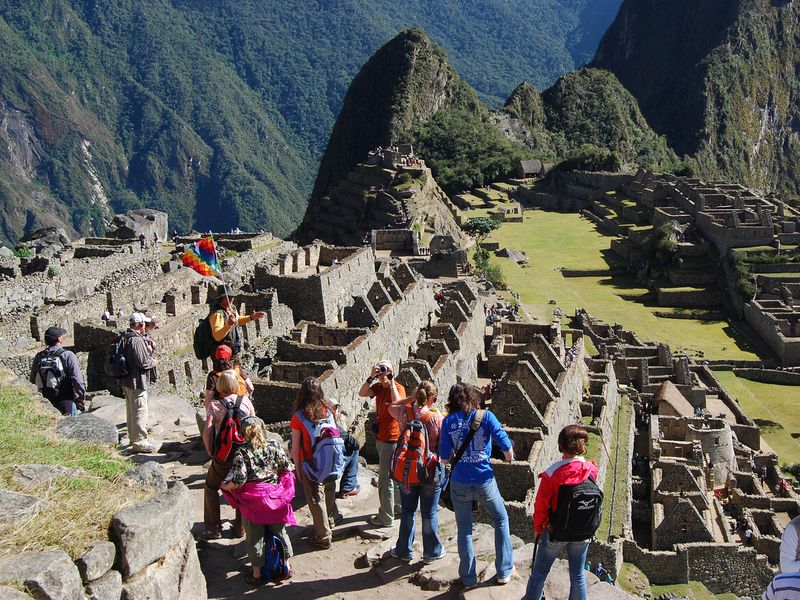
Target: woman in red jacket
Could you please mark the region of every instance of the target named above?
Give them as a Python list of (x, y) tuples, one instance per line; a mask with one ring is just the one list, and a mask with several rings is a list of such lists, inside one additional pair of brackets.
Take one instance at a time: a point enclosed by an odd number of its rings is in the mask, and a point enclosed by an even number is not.
[[(585, 564), (592, 533), (587, 538), (576, 541), (559, 541), (565, 539), (575, 539), (574, 532), (558, 531), (555, 518), (559, 500), (559, 491), (562, 485), (576, 486), (591, 478), (593, 483), (596, 479), (598, 471), (596, 463), (584, 459), (588, 437), (587, 430), (577, 425), (571, 425), (564, 428), (558, 436), (558, 447), (562, 454), (562, 460), (553, 464), (539, 476), (541, 480), (535, 501), (533, 521), (535, 535), (538, 541), (538, 549), (524, 600), (541, 600), (546, 578), (554, 561), (566, 547), (568, 557), (570, 578), (570, 589), (569, 600), (586, 600)], [(598, 511), (602, 496), (597, 489), (596, 505), (591, 508)]]

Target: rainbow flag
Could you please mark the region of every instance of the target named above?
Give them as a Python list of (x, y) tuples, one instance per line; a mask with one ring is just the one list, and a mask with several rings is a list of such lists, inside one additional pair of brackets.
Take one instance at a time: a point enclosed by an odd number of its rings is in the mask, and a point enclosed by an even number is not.
[(209, 236), (195, 243), (182, 254), (182, 261), (183, 265), (192, 269), (204, 276), (209, 276), (216, 275), (220, 271), (213, 239)]

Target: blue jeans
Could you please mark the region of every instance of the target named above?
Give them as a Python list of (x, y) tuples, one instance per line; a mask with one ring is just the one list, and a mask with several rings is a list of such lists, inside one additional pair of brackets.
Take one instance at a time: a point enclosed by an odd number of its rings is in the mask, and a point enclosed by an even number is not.
[(345, 457), (346, 460), (342, 476), (340, 480), (339, 489), (340, 493), (348, 492), (358, 487), (358, 462), (359, 452), (355, 450), (352, 454)]
[(412, 547), (415, 539), (416, 513), (418, 505), (420, 505), (422, 522), (423, 559), (439, 558), (444, 551), (438, 535), (438, 504), (443, 476), (443, 464), (440, 465), (437, 485), (426, 485), (410, 486), (408, 494), (403, 484), (399, 485), (402, 509), (398, 538), (395, 549), (396, 553), (402, 557), (411, 557), (413, 553)]
[(451, 498), (454, 508), (458, 531), (459, 573), (462, 583), (466, 586), (477, 585), (476, 561), (472, 540), (472, 503), (475, 499), (487, 510), (493, 521), (495, 532), (495, 565), (498, 578), (510, 577), (513, 567), (513, 551), (510, 537), (509, 522), (503, 499), (500, 494), (495, 479), (479, 484), (467, 484), (451, 481)]
[(523, 600), (541, 600), (545, 583), (548, 574), (554, 561), (566, 547), (568, 557), (570, 580), (570, 589), (569, 600), (587, 600), (585, 574), (585, 567), (589, 544), (590, 540), (571, 542), (551, 541), (545, 529), (540, 537), (535, 560), (527, 587), (526, 594)]

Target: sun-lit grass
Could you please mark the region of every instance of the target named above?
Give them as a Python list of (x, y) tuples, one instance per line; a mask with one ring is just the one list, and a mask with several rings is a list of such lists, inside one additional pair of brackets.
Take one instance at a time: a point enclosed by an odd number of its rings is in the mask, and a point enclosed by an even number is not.
[[(548, 302), (553, 299), (568, 316), (577, 308), (584, 308), (597, 317), (609, 323), (619, 323), (635, 332), (643, 340), (668, 342), (676, 352), (684, 351), (692, 355), (702, 350), (706, 358), (758, 359), (750, 344), (725, 321), (680, 320), (657, 317), (654, 312), (664, 310), (652, 301), (648, 304), (623, 298), (627, 296), (641, 297), (648, 293), (629, 276), (611, 276), (610, 265), (620, 264), (620, 260), (609, 250), (612, 238), (599, 233), (592, 223), (578, 215), (541, 211), (526, 211), (523, 223), (504, 223), (500, 230), (492, 234), (490, 240), (499, 241), (501, 246), (525, 251), (528, 257), (528, 265), (520, 266), (508, 259), (498, 258), (510, 289), (521, 294), (521, 299), (527, 310), (541, 321), (549, 321), (555, 307)], [(608, 271), (608, 275), (585, 277), (563, 277), (558, 268)]]
[(701, 582), (691, 581), (686, 584), (679, 584), (663, 586), (651, 585), (644, 573), (631, 563), (623, 563), (617, 582), (622, 589), (632, 595), (638, 597), (649, 592), (649, 597), (655, 597), (667, 593), (673, 593), (680, 597), (685, 597), (691, 600), (736, 600), (737, 596), (729, 593), (716, 595), (712, 594)]
[(739, 377), (731, 372), (716, 372), (715, 374), (727, 391), (738, 400), (742, 409), (760, 426), (762, 437), (777, 454), (781, 463), (800, 463), (800, 412), (797, 408), (797, 402), (800, 397), (800, 388), (793, 386), (786, 386), (756, 382)]
[[(598, 538), (605, 539), (613, 535), (619, 536), (623, 535), (623, 528), (629, 500), (628, 491), (627, 465), (629, 461), (629, 439), (628, 434), (632, 416), (632, 407), (627, 395), (620, 398), (619, 414), (614, 417), (614, 429), (619, 431), (619, 444), (616, 435), (610, 438), (610, 457), (605, 481), (603, 485), (604, 499), (604, 507), (601, 524), (597, 534)], [(615, 462), (618, 470), (618, 476), (616, 482), (616, 491), (613, 473)]]
[[(22, 519), (0, 527), (0, 556), (30, 550), (62, 549), (75, 558), (84, 552), (89, 541), (107, 538), (107, 530), (113, 515), (125, 506), (149, 496), (153, 493), (138, 487), (131, 487), (118, 482), (118, 476), (134, 466), (115, 451), (102, 446), (66, 440), (52, 431), (54, 418), (43, 411), (24, 389), (7, 386), (0, 388), (0, 475), (0, 487), (33, 495), (42, 499), (38, 513), (30, 519)], [(13, 482), (12, 477), (15, 466), (22, 464), (53, 464), (82, 469), (84, 473), (81, 477), (64, 477), (53, 480), (50, 484), (30, 489), (23, 488)]]

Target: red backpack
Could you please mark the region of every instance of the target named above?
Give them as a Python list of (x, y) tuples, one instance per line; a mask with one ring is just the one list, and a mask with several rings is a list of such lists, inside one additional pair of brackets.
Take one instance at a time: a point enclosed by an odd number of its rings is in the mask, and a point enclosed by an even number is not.
[(412, 485), (432, 484), (437, 472), (438, 456), (431, 451), (429, 441), (427, 429), (425, 423), (432, 417), (432, 413), (428, 413), (419, 419), (414, 418), (413, 408), (409, 405), (407, 409), (407, 422), (404, 430), (399, 439), (391, 461), (391, 473), (394, 480), (405, 486), (407, 492)]
[(239, 395), (234, 404), (223, 398), (216, 399), (226, 410), (226, 414), (221, 424), (215, 440), (213, 449), (214, 453), (213, 455), (219, 462), (226, 462), (231, 456), (232, 451), (245, 443), (240, 421), (246, 416), (240, 407), (244, 396)]

